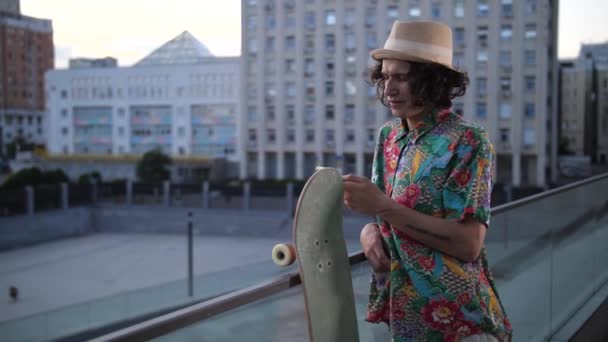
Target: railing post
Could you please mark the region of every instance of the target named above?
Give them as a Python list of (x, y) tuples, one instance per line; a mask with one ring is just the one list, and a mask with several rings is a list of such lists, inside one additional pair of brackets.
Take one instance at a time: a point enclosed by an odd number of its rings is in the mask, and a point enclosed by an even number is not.
[(69, 199), (68, 188), (68, 184), (64, 182), (60, 184), (61, 190), (61, 207), (63, 210), (67, 210), (68, 208)]
[(248, 211), (250, 208), (251, 186), (250, 182), (244, 182), (243, 185), (243, 210)]
[(128, 179), (125, 184), (126, 184), (126, 201), (127, 206), (131, 206), (133, 202), (133, 184), (131, 180), (129, 179)]
[(188, 236), (188, 292), (190, 297), (194, 296), (193, 295), (193, 227), (192, 212), (188, 212), (188, 232), (187, 230)]
[(33, 215), (34, 211), (35, 202), (34, 199), (34, 191), (32, 186), (27, 186), (25, 187), (26, 197), (26, 202), (27, 214), (29, 215)]
[(171, 204), (169, 203), (170, 187), (170, 181), (164, 181), (163, 184), (163, 204), (166, 208), (167, 207)]
[(204, 181), (202, 187), (202, 195), (203, 207), (204, 209), (208, 209), (209, 207), (209, 183), (208, 181)]
[(294, 207), (294, 184), (291, 182), (290, 181), (287, 185), (287, 209), (290, 216), (293, 211)]
[(98, 195), (98, 183), (96, 179), (93, 179), (91, 185), (91, 200), (94, 205), (97, 201)]

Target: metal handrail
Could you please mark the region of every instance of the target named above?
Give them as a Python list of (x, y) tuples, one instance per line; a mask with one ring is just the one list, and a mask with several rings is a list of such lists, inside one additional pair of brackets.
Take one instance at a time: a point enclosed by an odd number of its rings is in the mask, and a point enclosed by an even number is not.
[[(170, 333), (176, 330), (212, 317), (243, 305), (248, 304), (301, 284), (299, 272), (291, 272), (276, 278), (197, 304), (176, 311), (91, 340), (96, 342), (115, 341), (144, 341)], [(608, 172), (590, 178), (572, 183), (567, 185), (492, 208), (492, 215), (508, 211), (575, 188), (607, 178)], [(363, 262), (367, 259), (361, 250), (348, 256), (352, 266)]]

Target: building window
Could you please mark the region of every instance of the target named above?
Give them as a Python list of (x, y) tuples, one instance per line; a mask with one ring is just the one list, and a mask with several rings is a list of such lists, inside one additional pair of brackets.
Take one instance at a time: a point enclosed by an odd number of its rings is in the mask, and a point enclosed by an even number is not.
[(477, 111), (476, 113), (478, 118), (479, 118), (483, 119), (487, 117), (487, 104), (484, 102), (478, 102), (477, 105)]
[(354, 143), (355, 141), (355, 134), (353, 129), (347, 129), (345, 133), (345, 142), (348, 143)]
[(333, 60), (334, 59), (329, 59), (326, 61), (325, 68), (325, 72), (326, 72), (328, 76), (333, 76), (335, 64)]
[(248, 136), (248, 140), (250, 144), (248, 145), (252, 146), (255, 146), (255, 144), (257, 141), (257, 133), (255, 129), (249, 129)]
[(119, 137), (123, 137), (125, 132), (125, 131), (124, 127), (118, 127), (118, 135)]
[(334, 94), (334, 82), (332, 81), (326, 81), (325, 84), (325, 95), (328, 96), (333, 96)]
[(477, 78), (476, 82), (477, 88), (477, 95), (480, 97), (485, 97), (486, 95), (487, 83), (487, 79), (485, 78)]
[(295, 140), (295, 130), (291, 129), (288, 129), (286, 135), (286, 139), (288, 143), (293, 143)]
[(296, 86), (294, 82), (287, 82), (286, 85), (286, 96), (292, 98), (296, 96)]
[(512, 67), (511, 56), (511, 51), (500, 51), (499, 54), (499, 63), (501, 67), (510, 69)]
[(537, 34), (536, 28), (536, 24), (526, 24), (525, 29), (525, 38), (528, 39), (535, 39)]
[(256, 54), (257, 52), (257, 40), (255, 39), (250, 39), (248, 42), (248, 50), (249, 54)]
[(62, 109), (61, 111), (61, 115), (63, 119), (66, 119), (68, 115), (68, 110), (66, 109)]
[(277, 25), (277, 21), (274, 15), (268, 15), (266, 18), (266, 28), (268, 31), (272, 31)]
[(345, 106), (344, 115), (344, 123), (346, 124), (350, 124), (354, 121), (355, 111), (355, 106), (352, 104), (348, 104)]
[(500, 35), (502, 40), (505, 41), (510, 41), (512, 38), (512, 25), (508, 24), (506, 24), (501, 26), (501, 30)]
[(61, 98), (63, 99), (67, 99), (68, 94), (67, 90), (61, 90)]
[(455, 67), (460, 68), (464, 65), (464, 54), (461, 52), (454, 52), (453, 57), (453, 62)]
[(325, 46), (327, 50), (332, 51), (335, 49), (335, 38), (334, 34), (326, 34), (325, 37)]
[(248, 109), (248, 121), (251, 122), (255, 122), (257, 119), (257, 114), (256, 107), (252, 106), (249, 106)]
[(285, 45), (286, 49), (290, 50), (295, 49), (295, 36), (287, 36), (286, 38)]
[(295, 72), (295, 60), (293, 59), (286, 59), (285, 64), (285, 69), (286, 73), (291, 73)]
[(325, 119), (328, 120), (334, 120), (335, 116), (335, 109), (334, 105), (326, 105), (325, 110)]
[(270, 52), (274, 51), (275, 47), (275, 37), (267, 37), (266, 40), (266, 47), (267, 51), (271, 51)]
[(510, 129), (508, 128), (501, 128), (500, 131), (500, 142), (504, 144), (508, 144), (510, 139)]
[(285, 19), (285, 25), (287, 29), (295, 27), (295, 16), (292, 14), (288, 14)]
[(348, 80), (346, 81), (345, 82), (345, 92), (346, 96), (354, 96), (356, 93), (356, 88), (353, 82), (354, 81)]
[(511, 104), (509, 103), (501, 103), (499, 107), (499, 117), (502, 119), (509, 119), (511, 116)]
[(315, 113), (314, 106), (308, 105), (305, 109), (305, 123), (310, 124), (314, 123), (315, 119)]
[(367, 132), (367, 146), (374, 146), (375, 144), (375, 130), (373, 129), (368, 129)]
[(464, 0), (454, 0), (454, 6), (453, 8), (454, 12), (454, 16), (458, 18), (463, 18), (465, 14)]
[(532, 15), (536, 13), (536, 0), (526, 0), (525, 3), (525, 13), (528, 15)]
[(524, 56), (525, 64), (529, 66), (532, 66), (536, 64), (536, 51), (534, 50), (527, 50), (524, 52)]
[(69, 128), (67, 127), (62, 127), (61, 131), (63, 136), (67, 136), (69, 133)]
[(345, 26), (350, 27), (354, 25), (356, 17), (356, 13), (354, 8), (348, 8), (345, 10), (345, 14), (344, 21)]
[(314, 59), (310, 58), (308, 58), (305, 60), (304, 67), (304, 74), (306, 77), (310, 77), (314, 76), (314, 69), (315, 71), (314, 63)]
[(501, 91), (504, 93), (506, 93), (510, 94), (511, 88), (511, 78), (509, 77), (501, 77), (500, 82)]
[(489, 9), (488, 0), (478, 0), (477, 11), (478, 18), (479, 17), (487, 17), (489, 13)]
[(257, 16), (253, 15), (249, 15), (247, 18), (247, 29), (250, 31), (255, 31), (257, 27), (256, 28), (257, 22)]
[(394, 6), (389, 6), (387, 9), (387, 14), (389, 21), (393, 21), (399, 19), (399, 14), (398, 7), (393, 5)]
[(454, 31), (454, 37), (453, 39), (456, 45), (461, 47), (465, 45), (465, 29), (462, 27), (456, 27)]
[(336, 23), (336, 14), (335, 10), (327, 10), (325, 14), (325, 21), (326, 25), (331, 26), (335, 25)]
[(534, 128), (530, 127), (525, 127), (523, 133), (523, 142), (525, 146), (531, 146), (535, 144), (535, 132)]
[(478, 26), (477, 29), (477, 36), (478, 42), (481, 47), (485, 47), (487, 46), (488, 36), (488, 27), (484, 25), (482, 26)]
[(531, 92), (535, 91), (535, 76), (525, 76), (524, 80), (525, 86), (525, 91), (527, 92)]
[(355, 44), (355, 37), (354, 33), (350, 32), (346, 32), (345, 35), (345, 47), (346, 51), (350, 51), (348, 52), (355, 50), (356, 45)]
[(275, 107), (273, 106), (267, 106), (266, 109), (266, 118), (268, 122), (271, 122), (275, 120)]
[(293, 122), (295, 119), (295, 106), (293, 105), (286, 105), (285, 109), (286, 113), (286, 117), (289, 123)]
[(275, 143), (276, 139), (275, 129), (267, 129), (267, 142), (270, 143)]
[(305, 17), (305, 24), (307, 29), (315, 29), (315, 13), (313, 12), (306, 12)]
[(315, 130), (309, 129), (307, 130), (306, 131), (306, 142), (312, 143), (313, 141), (314, 143), (315, 137), (314, 131)]
[(441, 3), (435, 2), (434, 1), (431, 5), (431, 14), (433, 19), (440, 19), (441, 17)]
[(513, 9), (512, 0), (501, 0), (501, 15), (504, 17), (512, 17), (513, 15)]
[(533, 118), (535, 115), (535, 104), (533, 103), (525, 103), (524, 108), (524, 112), (526, 117), (529, 118)]
[(409, 10), (409, 16), (415, 18), (420, 17), (421, 15), (421, 10), (419, 4), (415, 3), (416, 4), (412, 4)]
[(365, 14), (365, 25), (368, 27), (374, 27), (376, 24), (376, 9), (374, 8), (367, 8)]
[(334, 130), (328, 129), (325, 132), (325, 140), (327, 145), (333, 145), (335, 142)]
[(483, 64), (487, 63), (488, 59), (488, 55), (486, 50), (479, 50), (477, 53), (477, 62)]

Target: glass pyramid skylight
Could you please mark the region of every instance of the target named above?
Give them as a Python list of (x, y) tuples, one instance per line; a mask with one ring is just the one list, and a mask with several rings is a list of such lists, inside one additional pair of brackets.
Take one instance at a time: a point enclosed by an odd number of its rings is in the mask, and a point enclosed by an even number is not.
[(166, 43), (135, 64), (135, 66), (158, 65), (187, 64), (192, 64), (197, 63), (207, 57), (211, 57), (213, 56), (204, 44), (199, 41), (191, 34), (187, 31), (185, 31)]

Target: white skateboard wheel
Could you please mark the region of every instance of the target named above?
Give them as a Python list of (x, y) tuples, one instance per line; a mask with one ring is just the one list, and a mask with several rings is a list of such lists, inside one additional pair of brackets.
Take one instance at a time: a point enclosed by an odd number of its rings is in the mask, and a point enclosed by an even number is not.
[(285, 267), (291, 265), (295, 261), (296, 257), (295, 249), (293, 245), (281, 243), (273, 247), (272, 254), (272, 259), (274, 263), (280, 266)]

